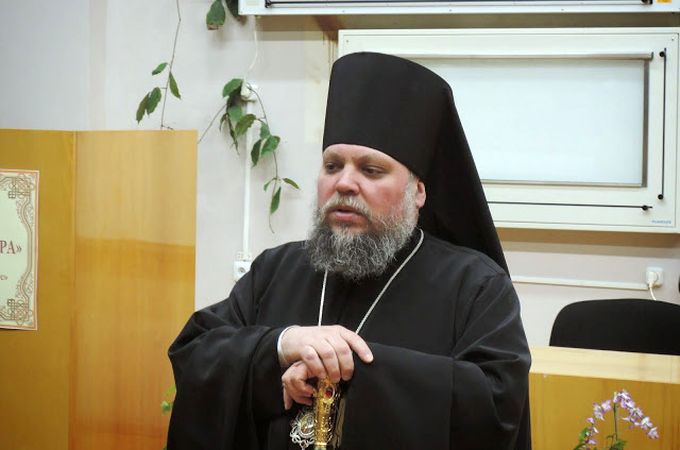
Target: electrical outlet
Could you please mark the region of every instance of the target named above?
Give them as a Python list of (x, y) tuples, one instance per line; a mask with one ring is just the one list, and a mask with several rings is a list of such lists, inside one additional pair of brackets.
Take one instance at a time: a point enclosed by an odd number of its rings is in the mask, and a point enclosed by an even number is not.
[(238, 281), (242, 277), (249, 271), (253, 260), (247, 259), (237, 259), (234, 263), (233, 273), (234, 281)]
[(653, 287), (657, 287), (663, 285), (663, 269), (658, 267), (647, 267), (646, 272), (646, 277), (645, 279), (647, 284)]

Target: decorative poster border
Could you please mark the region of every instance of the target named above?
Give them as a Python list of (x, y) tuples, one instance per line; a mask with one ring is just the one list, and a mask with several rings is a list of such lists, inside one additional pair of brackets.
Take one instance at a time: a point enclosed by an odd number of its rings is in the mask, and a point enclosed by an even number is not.
[[(2, 221), (14, 220), (16, 227), (26, 234), (22, 236), (0, 236), (0, 328), (31, 330), (37, 330), (37, 271), (38, 249), (38, 227), (39, 171), (28, 170), (0, 169), (0, 202), (15, 203), (16, 217), (2, 217)], [(9, 256), (17, 256), (23, 266), (13, 275), (9, 274), (12, 262)]]

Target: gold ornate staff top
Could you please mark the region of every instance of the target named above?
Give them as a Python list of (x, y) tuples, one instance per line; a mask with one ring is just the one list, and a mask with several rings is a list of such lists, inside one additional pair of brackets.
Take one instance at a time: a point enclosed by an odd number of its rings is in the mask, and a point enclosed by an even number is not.
[(340, 390), (338, 384), (332, 383), (328, 377), (318, 381), (317, 389), (314, 395), (314, 415), (315, 419), (314, 428), (314, 450), (325, 450), (331, 440), (334, 436), (334, 429), (336, 420), (337, 407), (337, 403), (340, 396)]

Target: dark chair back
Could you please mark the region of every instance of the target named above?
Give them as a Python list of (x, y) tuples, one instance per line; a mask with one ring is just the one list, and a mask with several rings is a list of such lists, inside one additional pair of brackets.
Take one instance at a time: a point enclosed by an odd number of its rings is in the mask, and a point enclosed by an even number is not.
[(553, 325), (550, 340), (552, 346), (663, 354), (680, 355), (680, 305), (659, 301), (636, 299), (614, 299), (581, 301), (567, 305), (558, 314)]

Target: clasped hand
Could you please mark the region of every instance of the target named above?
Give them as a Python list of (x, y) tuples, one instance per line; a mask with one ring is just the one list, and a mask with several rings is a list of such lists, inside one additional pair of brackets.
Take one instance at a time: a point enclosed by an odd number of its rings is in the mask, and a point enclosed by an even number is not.
[(314, 388), (308, 381), (313, 378), (323, 378), (328, 377), (332, 382), (337, 383), (342, 379), (346, 381), (352, 378), (354, 367), (353, 352), (357, 354), (363, 362), (369, 363), (373, 360), (373, 356), (366, 342), (355, 333), (339, 325), (290, 328), (283, 336), (281, 342), (281, 351), (286, 361), (294, 363), (285, 372), (282, 377), (284, 407), (289, 409), (294, 401), (301, 404), (311, 405)]

